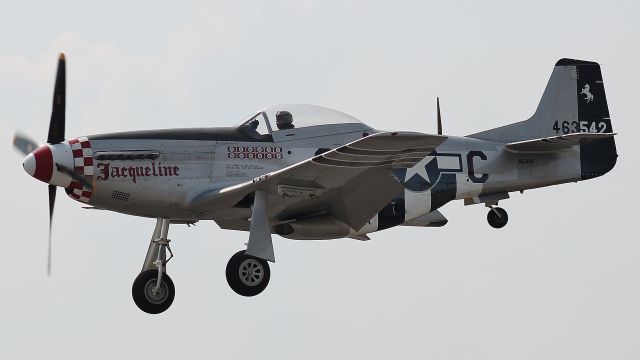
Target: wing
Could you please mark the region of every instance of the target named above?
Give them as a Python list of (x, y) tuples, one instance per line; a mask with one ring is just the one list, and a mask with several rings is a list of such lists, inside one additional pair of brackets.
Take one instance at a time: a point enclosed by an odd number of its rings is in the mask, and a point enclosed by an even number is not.
[(320, 214), (329, 214), (354, 229), (359, 229), (381, 209), (404, 190), (393, 174), (392, 169), (411, 167), (431, 152), (448, 137), (444, 136), (415, 133), (378, 133), (358, 140), (278, 171), (264, 175), (251, 181), (221, 189), (204, 192), (194, 197), (190, 204), (195, 209), (230, 222), (237, 221), (242, 215), (246, 220), (248, 213), (246, 209), (253, 203), (252, 197), (255, 190), (263, 190), (267, 196), (267, 212), (272, 224)]
[(570, 134), (562, 135), (552, 137), (535, 139), (511, 143), (507, 144), (505, 149), (508, 151), (517, 152), (537, 152), (552, 151), (567, 148), (595, 140), (611, 137), (617, 134), (614, 133), (574, 133)]

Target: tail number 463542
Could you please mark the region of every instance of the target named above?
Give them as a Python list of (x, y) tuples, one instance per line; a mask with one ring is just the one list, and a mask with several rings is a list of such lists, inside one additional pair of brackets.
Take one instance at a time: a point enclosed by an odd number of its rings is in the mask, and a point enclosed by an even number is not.
[(565, 134), (582, 132), (589, 133), (602, 133), (606, 132), (607, 127), (606, 123), (602, 121), (598, 122), (594, 121), (560, 121), (562, 122), (556, 120), (554, 123), (553, 128), (556, 134)]

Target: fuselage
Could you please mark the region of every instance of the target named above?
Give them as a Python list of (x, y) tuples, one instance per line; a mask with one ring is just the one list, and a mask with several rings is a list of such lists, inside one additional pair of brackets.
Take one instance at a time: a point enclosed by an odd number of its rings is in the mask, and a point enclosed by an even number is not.
[[(189, 222), (208, 219), (216, 221), (221, 227), (248, 231), (249, 206), (238, 206), (223, 212), (212, 213), (191, 207), (190, 202), (195, 196), (207, 190), (218, 189), (247, 181), (308, 159), (320, 153), (343, 145), (377, 132), (363, 124), (316, 125), (311, 129), (281, 130), (279, 136), (259, 135), (247, 127), (229, 128), (155, 130), (95, 135), (71, 139), (55, 146), (54, 153), (66, 163), (74, 163), (76, 171), (89, 179), (94, 185), (90, 192), (68, 176), (52, 171), (58, 185), (64, 187), (72, 198), (98, 208), (144, 217), (167, 218)], [(315, 235), (308, 238), (331, 238), (369, 233), (405, 223), (430, 213), (452, 200), (465, 198), (468, 203), (478, 203), (501, 199), (509, 192), (580, 180), (579, 147), (570, 148), (560, 152), (523, 155), (503, 150), (506, 144), (463, 137), (450, 136), (434, 151), (410, 169), (393, 169), (393, 174), (404, 187), (404, 191), (360, 229), (334, 228), (321, 224), (328, 231), (326, 236)]]

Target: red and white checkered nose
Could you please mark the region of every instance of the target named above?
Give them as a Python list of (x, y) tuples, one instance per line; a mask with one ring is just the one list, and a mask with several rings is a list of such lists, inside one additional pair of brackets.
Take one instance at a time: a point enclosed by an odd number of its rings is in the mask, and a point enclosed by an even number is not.
[(55, 164), (59, 164), (73, 168), (73, 158), (70, 146), (67, 142), (52, 145), (47, 144), (40, 147), (31, 153), (27, 155), (23, 162), (23, 167), (29, 175), (43, 182), (57, 186), (66, 187), (70, 184), (72, 179), (67, 175), (58, 171)]

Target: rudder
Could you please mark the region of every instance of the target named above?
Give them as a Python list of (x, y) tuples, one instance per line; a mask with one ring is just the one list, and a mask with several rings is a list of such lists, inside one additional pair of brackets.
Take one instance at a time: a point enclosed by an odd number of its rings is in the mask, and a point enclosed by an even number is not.
[[(577, 77), (576, 81), (580, 92), (578, 102), (578, 120), (581, 132), (613, 133), (600, 66), (594, 62), (587, 62), (576, 60), (562, 59), (559, 63), (564, 61), (568, 64), (576, 67)], [(585, 180), (603, 175), (609, 171), (615, 166), (617, 159), (617, 154), (614, 137), (580, 144), (581, 179)]]

